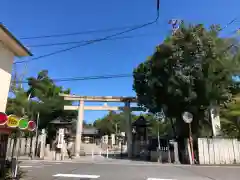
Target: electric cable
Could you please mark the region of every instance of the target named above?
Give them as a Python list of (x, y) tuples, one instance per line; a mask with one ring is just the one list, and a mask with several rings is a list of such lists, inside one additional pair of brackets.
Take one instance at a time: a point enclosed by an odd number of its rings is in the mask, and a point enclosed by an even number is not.
[[(127, 74), (118, 74), (104, 75), (92, 76), (78, 77), (64, 78), (60, 78), (52, 79), (53, 82), (63, 82), (76, 81), (91, 80), (95, 80), (108, 79), (125, 78), (129, 77), (133, 77), (133, 73), (127, 73), (129, 74), (125, 73)], [(233, 44), (230, 45), (223, 50), (222, 53), (225, 53), (233, 47), (238, 47), (237, 45)], [(16, 81), (16, 83), (28, 83), (28, 81)], [(145, 74), (144, 72), (143, 74)]]
[[(76, 44), (85, 43), (90, 41), (88, 40), (80, 40), (82, 41), (78, 41), (62, 42), (53, 43), (37, 44), (27, 45), (27, 47), (33, 48), (44, 47), (59, 46), (63, 45)], [(117, 40), (131, 39), (133, 38), (142, 37), (157, 36), (157, 34), (141, 34), (137, 35), (129, 36), (124, 36), (112, 38), (107, 39), (106, 41)]]
[[(111, 75), (107, 75), (91, 76), (80, 77), (66, 78), (60, 78), (52, 79), (53, 82), (63, 82), (74, 81), (89, 80), (93, 80), (108, 79), (122, 78), (129, 77), (133, 76), (133, 74), (113, 74)], [(28, 83), (28, 81), (16, 81), (16, 83)]]
[(93, 30), (89, 30), (78, 32), (69, 33), (61, 34), (44, 35), (40, 36), (24, 37), (19, 39), (25, 40), (34, 39), (39, 39), (52, 38), (56, 38), (70, 36), (80, 35), (91, 34), (98, 33), (109, 32), (128, 29), (135, 27), (140, 25), (130, 25), (132, 26), (127, 26), (111, 28), (105, 29)]
[(40, 57), (33, 58), (29, 60), (20, 61), (16, 62), (14, 62), (14, 64), (18, 64), (30, 62), (37, 60), (54, 55), (68, 51), (81, 47), (85, 46), (98, 42), (102, 41), (107, 40), (110, 38), (114, 37), (130, 32), (146, 27), (151, 25), (157, 22), (159, 18), (159, 14), (160, 0), (157, 0), (157, 15), (155, 19), (153, 21), (140, 25), (127, 30), (123, 31), (113, 34), (106, 36), (105, 37), (93, 40), (91, 40), (83, 44), (78, 45), (70, 47), (71, 48), (61, 49), (63, 50), (54, 51), (54, 52), (39, 56)]

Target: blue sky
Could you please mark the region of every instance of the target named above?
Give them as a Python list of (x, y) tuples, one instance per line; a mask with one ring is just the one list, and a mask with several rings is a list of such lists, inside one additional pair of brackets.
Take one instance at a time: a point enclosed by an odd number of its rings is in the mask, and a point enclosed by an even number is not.
[[(199, 1), (193, 0), (160, 0), (160, 17), (158, 23), (146, 28), (125, 35), (135, 35), (148, 34), (148, 36), (121, 40), (101, 42), (46, 58), (35, 61), (28, 64), (28, 76), (36, 75), (41, 69), (48, 69), (52, 78), (60, 78), (82, 76), (89, 76), (109, 74), (120, 74), (131, 73), (134, 67), (147, 58), (154, 50), (155, 46), (161, 42), (170, 32), (170, 27), (167, 20), (174, 18), (179, 18), (191, 23), (203, 23), (207, 25), (215, 23), (225, 25), (232, 19), (240, 15), (239, 10), (240, 0), (203, 0)], [(111, 0), (50, 0), (43, 0), (39, 1), (27, 0), (20, 1), (12, 0), (1, 0), (0, 20), (17, 38), (44, 35), (67, 33), (82, 31), (134, 25), (152, 21), (156, 16), (156, 0), (123, 0), (119, 1)], [(132, 78), (82, 81), (59, 83), (59, 85), (72, 89), (72, 93), (82, 95), (134, 96), (136, 94), (132, 90)], [(71, 36), (62, 38), (21, 40), (27, 46), (38, 44), (86, 40), (103, 37), (115, 32), (102, 33), (85, 35)], [(32, 53), (37, 56), (70, 47), (70, 45), (50, 47), (31, 48)], [(103, 116), (106, 112), (89, 111), (84, 113), (86, 121), (92, 121), (99, 117)], [(222, 33), (227, 36), (240, 25), (240, 23), (234, 23)], [(17, 65), (17, 71), (23, 70), (23, 65)]]

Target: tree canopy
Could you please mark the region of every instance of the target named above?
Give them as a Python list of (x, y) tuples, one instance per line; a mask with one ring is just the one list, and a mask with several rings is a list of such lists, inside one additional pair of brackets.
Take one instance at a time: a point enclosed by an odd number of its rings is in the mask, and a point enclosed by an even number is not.
[(134, 81), (133, 88), (137, 95), (139, 101), (139, 105), (154, 113), (159, 112), (163, 109), (167, 117), (173, 118), (177, 119), (176, 123), (177, 127), (177, 131), (178, 136), (187, 136), (188, 133), (187, 126), (183, 121), (181, 116), (184, 111), (190, 111), (194, 116), (192, 125), (194, 134), (199, 136), (201, 129), (204, 125), (211, 125), (206, 116), (206, 110), (212, 105), (220, 105), (230, 103), (235, 92), (231, 91), (235, 83), (232, 77), (238, 75), (240, 69), (239, 62), (239, 51), (229, 51), (236, 40), (219, 37), (220, 26), (212, 26), (208, 29), (201, 25), (186, 25), (182, 24), (178, 31), (172, 36), (166, 38), (164, 42), (157, 46), (155, 52), (144, 62), (140, 64), (134, 70)]
[(228, 136), (230, 137), (234, 137), (240, 139), (240, 94), (236, 96), (235, 95), (235, 100), (229, 104), (228, 103), (228, 107), (223, 107), (221, 110), (221, 117), (222, 123), (221, 123), (223, 134)]
[[(122, 112), (118, 113), (110, 111), (109, 113), (102, 118), (97, 119), (94, 123), (93, 125), (100, 131), (100, 134), (104, 135), (104, 134), (108, 135), (121, 132), (125, 132), (125, 122), (124, 113)], [(150, 126), (149, 129), (149, 135), (156, 136), (157, 136), (158, 132), (158, 127), (159, 129), (160, 135), (165, 135), (170, 133), (171, 134), (172, 133), (172, 129), (171, 125), (167, 120), (166, 122), (160, 121), (157, 119), (151, 114), (136, 115), (132, 114), (132, 122), (136, 121), (140, 116), (142, 116), (148, 121)], [(160, 123), (160, 124), (157, 123), (161, 122)]]
[(38, 73), (37, 77), (28, 77), (28, 87), (26, 90), (22, 88), (18, 88), (14, 90), (14, 96), (8, 99), (7, 110), (7, 114), (14, 114), (21, 117), (25, 115), (26, 117), (27, 115), (29, 119), (36, 120), (38, 112), (40, 114), (39, 123), (39, 128), (41, 129), (47, 127), (49, 122), (59, 117), (64, 120), (69, 121), (76, 117), (77, 113), (73, 111), (64, 111), (63, 106), (70, 102), (65, 102), (63, 98), (59, 96), (59, 92), (60, 93), (70, 94), (70, 89), (63, 90), (65, 89), (61, 86), (59, 86), (49, 77), (47, 69)]

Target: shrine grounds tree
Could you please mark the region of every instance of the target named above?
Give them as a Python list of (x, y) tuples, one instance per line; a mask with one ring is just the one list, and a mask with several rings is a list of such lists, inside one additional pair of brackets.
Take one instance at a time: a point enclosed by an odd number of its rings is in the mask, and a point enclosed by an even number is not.
[(234, 39), (223, 38), (219, 37), (220, 26), (213, 25), (208, 29), (201, 24), (195, 25), (188, 25), (182, 24), (176, 34), (166, 38), (164, 42), (157, 46), (155, 51), (148, 59), (137, 66), (134, 70), (134, 79), (133, 88), (136, 92), (139, 104), (147, 110), (154, 113), (159, 112), (163, 109), (167, 117), (176, 119), (176, 135), (183, 138), (188, 136), (188, 128), (182, 119), (182, 113), (189, 110), (194, 116), (192, 127), (193, 133), (195, 137), (201, 136), (201, 132), (210, 127), (210, 122), (206, 115), (208, 108), (212, 105), (219, 106), (228, 104), (236, 92), (231, 90), (235, 83), (232, 78), (235, 75), (239, 75), (240, 65), (239, 66), (240, 58), (238, 48), (232, 49), (237, 41)]
[[(102, 118), (97, 119), (94, 123), (94, 127), (98, 129), (102, 135), (108, 135), (117, 133), (121, 132), (125, 132), (125, 122), (124, 113), (122, 112), (118, 113), (110, 111), (109, 113)], [(158, 131), (159, 130), (160, 135), (172, 134), (172, 129), (170, 124), (167, 122), (163, 122), (162, 120), (159, 124), (159, 120), (155, 118), (152, 114), (144, 114), (142, 115), (149, 123), (148, 131), (149, 135), (157, 137)], [(132, 123), (140, 117), (140, 115), (138, 115), (132, 114)]]
[[(20, 117), (24, 115), (31, 119), (36, 120), (37, 113), (40, 113), (39, 128), (40, 129), (48, 127), (48, 123), (56, 118), (60, 117), (63, 119), (71, 121), (72, 119), (76, 119), (77, 115), (77, 112), (71, 111), (65, 111), (63, 107), (68, 103), (72, 102), (65, 102), (63, 98), (59, 96), (59, 93), (63, 93), (70, 94), (70, 89), (65, 90), (62, 86), (58, 86), (49, 76), (47, 70), (43, 70), (37, 74), (37, 77), (30, 77), (27, 79), (28, 83), (28, 89), (19, 88), (14, 91), (14, 96), (8, 99), (7, 110), (7, 114), (14, 114)], [(23, 112), (23, 108), (24, 110), (26, 112)]]
[(69, 94), (70, 93), (70, 89), (65, 90), (62, 86), (58, 86), (49, 76), (47, 70), (43, 70), (38, 73), (37, 77), (29, 77), (28, 79), (28, 83), (29, 87), (26, 93), (27, 93), (28, 97), (31, 97), (29, 111), (32, 113), (32, 117), (36, 119), (37, 115), (35, 114), (40, 113), (39, 125), (39, 129), (46, 128), (47, 128), (48, 137), (50, 138), (54, 136), (56, 133), (56, 129), (52, 129), (51, 126), (48, 126), (49, 122), (59, 117), (60, 118), (67, 121), (72, 121), (72, 119), (76, 119), (77, 115), (77, 112), (71, 111), (65, 111), (63, 106), (67, 104), (65, 103), (70, 103), (69, 105), (71, 104), (71, 100), (70, 102), (65, 102), (63, 98), (59, 96), (59, 93)]
[(233, 102), (229, 103), (227, 107), (222, 107), (221, 112), (221, 127), (224, 135), (225, 135), (229, 137), (236, 138), (240, 139), (240, 94), (239, 94), (234, 97), (235, 100)]

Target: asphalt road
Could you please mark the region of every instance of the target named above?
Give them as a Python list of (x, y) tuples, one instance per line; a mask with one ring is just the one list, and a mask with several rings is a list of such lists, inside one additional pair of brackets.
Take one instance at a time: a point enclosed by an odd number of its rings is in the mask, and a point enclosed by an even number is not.
[(22, 170), (26, 171), (27, 176), (24, 180), (86, 180), (94, 179), (99, 180), (240, 180), (240, 167), (235, 166), (231, 167), (210, 167), (188, 166), (163, 165), (149, 164), (127, 163), (129, 164), (113, 163), (72, 163), (67, 162), (63, 163), (45, 162), (25, 162), (21, 164)]

